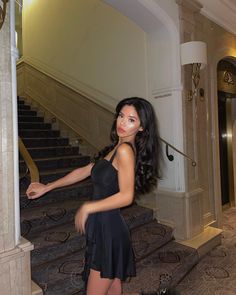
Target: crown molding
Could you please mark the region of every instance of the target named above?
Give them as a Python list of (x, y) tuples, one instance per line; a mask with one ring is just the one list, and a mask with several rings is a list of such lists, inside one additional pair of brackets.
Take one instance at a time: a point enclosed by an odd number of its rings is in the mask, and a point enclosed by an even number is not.
[(236, 35), (236, 21), (235, 23), (236, 15), (236, 2), (233, 0), (214, 0), (214, 2), (209, 0), (199, 0), (199, 2), (201, 2), (203, 6), (201, 10), (201, 14), (205, 16), (229, 32), (235, 35)]

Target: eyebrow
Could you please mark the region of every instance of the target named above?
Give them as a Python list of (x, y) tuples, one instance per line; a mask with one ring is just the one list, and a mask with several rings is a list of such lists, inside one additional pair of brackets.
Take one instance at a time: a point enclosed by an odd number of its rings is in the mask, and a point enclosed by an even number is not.
[[(137, 120), (138, 118), (135, 116), (130, 115), (130, 116), (127, 117), (132, 118), (133, 118)], [(120, 110), (119, 114), (123, 114), (123, 115), (125, 114), (121, 111)]]

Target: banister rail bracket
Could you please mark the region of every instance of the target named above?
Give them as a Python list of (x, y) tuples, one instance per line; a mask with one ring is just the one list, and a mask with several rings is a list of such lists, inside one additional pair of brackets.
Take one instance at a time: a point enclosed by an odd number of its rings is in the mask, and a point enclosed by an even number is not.
[(166, 148), (166, 155), (169, 161), (173, 161), (174, 160), (174, 156), (169, 153), (169, 147), (171, 148), (183, 156), (190, 161), (191, 161), (192, 166), (194, 167), (198, 166), (197, 165), (196, 161), (176, 148), (165, 140), (161, 138), (159, 139), (166, 145), (165, 150)]

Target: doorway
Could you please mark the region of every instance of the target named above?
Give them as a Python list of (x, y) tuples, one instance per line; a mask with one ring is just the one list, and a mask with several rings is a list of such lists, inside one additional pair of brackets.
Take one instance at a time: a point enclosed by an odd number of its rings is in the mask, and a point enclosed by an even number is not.
[(218, 91), (218, 107), (219, 129), (219, 139), (220, 161), (221, 188), (221, 196), (222, 206), (229, 204), (234, 200), (234, 190), (233, 171), (232, 148), (232, 128), (233, 124), (232, 119), (232, 99), (230, 94), (224, 92)]
[(222, 206), (234, 206), (235, 204), (234, 174), (233, 157), (233, 125), (236, 118), (236, 67), (232, 61), (228, 59), (224, 59), (219, 62), (217, 70), (218, 82), (218, 109), (219, 143), (220, 165), (221, 193), (221, 202)]

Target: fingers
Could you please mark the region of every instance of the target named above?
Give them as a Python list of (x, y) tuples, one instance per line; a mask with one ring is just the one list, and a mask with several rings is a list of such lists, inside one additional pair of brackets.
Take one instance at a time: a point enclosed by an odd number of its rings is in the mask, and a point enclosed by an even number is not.
[(85, 232), (83, 224), (81, 220), (79, 219), (81, 218), (77, 218), (75, 222), (75, 227), (78, 233), (82, 234), (81, 235), (85, 234)]
[(35, 188), (28, 188), (26, 192), (26, 194), (29, 199), (33, 199), (38, 197), (39, 194), (33, 189)]
[(85, 234), (85, 226), (87, 218), (86, 215), (83, 214), (82, 210), (78, 210), (77, 214), (76, 212), (75, 221), (75, 227), (78, 232), (82, 235)]
[(32, 191), (28, 193), (27, 194), (28, 199), (35, 199), (41, 196), (40, 195), (40, 194), (35, 193), (37, 192)]
[(26, 191), (26, 196), (27, 194), (28, 199), (35, 199), (41, 196), (45, 193), (45, 185), (37, 182), (33, 182), (35, 183), (31, 183)]
[(34, 190), (35, 186), (36, 183), (31, 183), (27, 189), (26, 192), (27, 196), (29, 194)]

